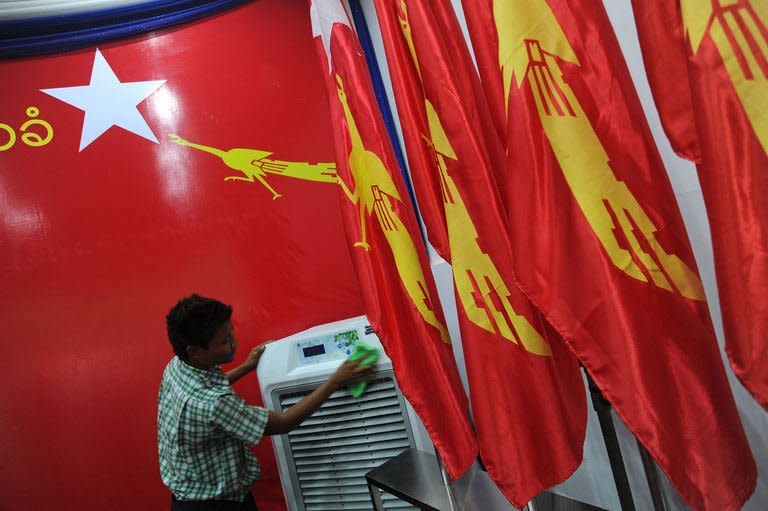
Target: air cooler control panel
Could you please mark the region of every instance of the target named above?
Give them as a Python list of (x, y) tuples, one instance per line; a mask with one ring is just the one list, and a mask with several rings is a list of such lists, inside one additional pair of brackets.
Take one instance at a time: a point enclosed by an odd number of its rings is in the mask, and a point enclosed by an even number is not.
[(302, 365), (311, 365), (329, 361), (345, 359), (352, 353), (355, 344), (359, 339), (359, 334), (357, 329), (352, 329), (328, 335), (320, 336), (308, 339), (304, 339), (295, 343), (295, 347), (298, 361)]

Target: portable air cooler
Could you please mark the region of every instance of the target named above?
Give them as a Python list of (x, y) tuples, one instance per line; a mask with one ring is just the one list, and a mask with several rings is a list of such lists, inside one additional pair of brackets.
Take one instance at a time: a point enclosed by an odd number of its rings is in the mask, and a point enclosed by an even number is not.
[[(338, 390), (308, 419), (297, 429), (287, 434), (272, 437), (285, 498), (290, 511), (322, 511), (371, 510), (371, 503), (364, 476), (368, 471), (400, 453), (403, 449), (414, 447), (429, 452), (434, 452), (430, 439), (418, 417), (402, 395), (394, 378), (391, 362), (382, 350), (373, 375), (364, 394), (359, 398), (353, 398), (347, 389)], [(381, 348), (381, 344), (364, 315), (315, 327), (269, 344), (256, 370), (265, 406), (276, 411), (284, 411), (310, 393), (331, 375), (351, 352), (356, 341)], [(384, 503), (387, 510), (415, 509), (406, 503), (384, 494)]]

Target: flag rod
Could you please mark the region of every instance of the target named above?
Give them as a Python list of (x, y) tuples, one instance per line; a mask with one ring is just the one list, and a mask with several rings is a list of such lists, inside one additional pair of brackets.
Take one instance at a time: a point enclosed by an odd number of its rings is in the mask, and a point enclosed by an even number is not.
[(646, 478), (649, 488), (654, 508), (654, 511), (668, 511), (668, 506), (660, 484), (656, 465), (649, 453), (638, 440), (637, 443), (643, 466)]
[(622, 511), (636, 511), (626, 471), (611, 414), (611, 405), (604, 397), (589, 373), (585, 369), (593, 407), (597, 413), (607, 452)]
[(442, 481), (447, 493), (449, 507), (449, 511), (458, 511), (458, 506), (450, 477), (437, 449), (433, 446)]

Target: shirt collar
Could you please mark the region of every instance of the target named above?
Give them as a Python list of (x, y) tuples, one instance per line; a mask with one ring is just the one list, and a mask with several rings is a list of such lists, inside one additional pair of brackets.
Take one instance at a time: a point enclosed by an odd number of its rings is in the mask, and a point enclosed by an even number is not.
[(185, 362), (176, 356), (173, 361), (180, 376), (186, 380), (191, 384), (196, 383), (201, 386), (222, 385), (228, 385), (228, 381), (219, 364), (207, 370), (197, 368)]

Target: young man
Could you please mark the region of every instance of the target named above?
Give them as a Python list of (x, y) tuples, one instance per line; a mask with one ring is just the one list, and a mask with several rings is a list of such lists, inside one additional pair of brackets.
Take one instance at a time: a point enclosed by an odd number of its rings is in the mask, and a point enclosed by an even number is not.
[(192, 295), (181, 300), (171, 309), (166, 318), (168, 335), (176, 355), (165, 368), (159, 393), (158, 416), (158, 435), (160, 470), (163, 482), (172, 492), (171, 511), (257, 511), (250, 489), (260, 472), (258, 462), (248, 447), (257, 444), (264, 435), (282, 434), (291, 431), (323, 404), (333, 392), (344, 386), (364, 379), (371, 374), (373, 367), (359, 367), (357, 362), (346, 362), (312, 393), (283, 413), (274, 412), (260, 407), (247, 405), (232, 389), (230, 385), (255, 368), (266, 346), (262, 345), (253, 349), (243, 364), (225, 374), (219, 365), (233, 361), (237, 345), (231, 321), (232, 307), (213, 299)]

